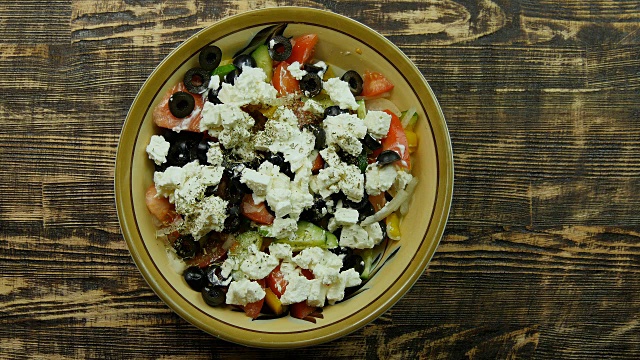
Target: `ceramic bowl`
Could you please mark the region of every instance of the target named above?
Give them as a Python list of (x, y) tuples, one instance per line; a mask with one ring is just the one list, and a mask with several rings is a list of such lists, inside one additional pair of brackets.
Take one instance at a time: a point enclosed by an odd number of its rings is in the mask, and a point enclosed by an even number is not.
[[(338, 338), (356, 330), (380, 316), (402, 297), (423, 273), (434, 253), (443, 233), (450, 208), (453, 184), (453, 165), (451, 143), (444, 118), (433, 92), (418, 69), (395, 45), (373, 30), (353, 20), (330, 12), (306, 8), (286, 7), (252, 11), (224, 19), (190, 37), (166, 57), (145, 82), (134, 101), (124, 124), (117, 152), (115, 182), (117, 209), (122, 232), (134, 261), (151, 288), (172, 310), (197, 327), (224, 340), (255, 347), (279, 348), (309, 346)], [(395, 86), (390, 99), (401, 109), (416, 107), (419, 119), (416, 129), (420, 144), (413, 156), (412, 173), (420, 179), (409, 210), (401, 225), (402, 241), (387, 241), (376, 249), (375, 274), (366, 283), (340, 303), (324, 307), (323, 318), (313, 323), (289, 317), (252, 320), (243, 313), (224, 308), (214, 308), (206, 305), (199, 294), (188, 287), (181, 275), (174, 271), (167, 257), (164, 244), (156, 239), (156, 229), (145, 204), (145, 191), (152, 183), (154, 169), (145, 152), (145, 148), (153, 134), (159, 133), (151, 118), (152, 110), (169, 88), (180, 80), (187, 69), (196, 65), (199, 50), (213, 42), (228, 56), (244, 46), (261, 28), (287, 21), (286, 35), (317, 33), (320, 39), (316, 48), (315, 57), (343, 69), (369, 70), (384, 73)]]

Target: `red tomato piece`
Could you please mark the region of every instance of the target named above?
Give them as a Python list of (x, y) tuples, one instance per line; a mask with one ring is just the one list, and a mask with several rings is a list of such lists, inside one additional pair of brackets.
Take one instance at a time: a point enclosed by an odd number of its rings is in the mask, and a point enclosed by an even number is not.
[(375, 195), (369, 195), (369, 200), (373, 207), (376, 213), (377, 212), (383, 208), (386, 203), (385, 192), (381, 192), (380, 194), (373, 196)]
[(279, 299), (285, 291), (288, 283), (284, 278), (284, 274), (281, 271), (279, 264), (268, 276), (266, 280), (267, 285)]
[[(261, 311), (262, 308), (265, 301), (264, 296), (261, 300), (251, 303), (248, 304), (243, 307), (245, 314), (253, 319), (255, 319), (260, 315)], [(263, 279), (255, 281), (260, 284), (263, 289), (265, 287), (265, 283), (264, 279)]]
[(265, 202), (262, 202), (258, 204), (254, 203), (253, 198), (251, 194), (246, 194), (243, 198), (241, 209), (242, 214), (246, 217), (255, 222), (261, 224), (268, 225), (272, 224), (275, 218), (267, 209)]
[(288, 64), (285, 62), (281, 62), (276, 66), (272, 80), (272, 84), (279, 94), (284, 95), (295, 93), (300, 91), (299, 82), (287, 69)]
[(222, 258), (226, 254), (226, 250), (222, 247), (224, 240), (219, 237), (214, 235), (209, 238), (203, 247), (203, 251), (197, 255), (193, 258), (185, 261), (188, 265), (193, 266), (193, 265), (197, 266), (201, 268), (205, 268), (214, 262)]
[(302, 64), (306, 63), (312, 59), (314, 53), (315, 47), (318, 41), (318, 34), (307, 34), (293, 39), (292, 44), (293, 42), (292, 51), (290, 57), (285, 61), (290, 64), (297, 61)]
[(201, 113), (204, 103), (203, 97), (200, 95), (193, 95), (195, 102), (194, 109), (190, 115), (184, 118), (176, 118), (171, 112), (169, 108), (169, 100), (173, 94), (180, 91), (187, 92), (186, 88), (181, 80), (180, 82), (167, 92), (163, 98), (154, 110), (152, 116), (154, 123), (160, 127), (171, 129), (177, 128), (194, 132), (200, 132), (199, 125), (202, 117)]
[(301, 269), (301, 274), (307, 278), (309, 280), (315, 279), (314, 278), (314, 276), (310, 269)]
[(303, 319), (312, 313), (316, 311), (316, 307), (314, 307), (307, 305), (306, 301), (302, 301), (304, 302), (295, 303), (290, 305), (290, 314), (294, 317), (299, 319)]
[(380, 73), (376, 72), (365, 71), (363, 78), (363, 90), (360, 96), (369, 97), (379, 95), (392, 90), (394, 86), (385, 76)]
[(325, 163), (321, 155), (319, 153), (312, 164), (312, 169), (311, 169), (313, 174), (317, 174), (320, 170), (324, 168), (324, 165)]
[(169, 202), (167, 198), (160, 196), (156, 197), (157, 193), (155, 186), (151, 185), (146, 192), (145, 197), (147, 207), (150, 213), (156, 217), (162, 224), (163, 226), (167, 226), (171, 224), (182, 217), (175, 211), (175, 205)]
[(383, 110), (392, 116), (390, 127), (387, 136), (382, 141), (382, 150), (392, 150), (397, 152), (402, 158), (396, 162), (401, 166), (410, 169), (411, 167), (409, 148), (407, 138), (399, 118), (389, 110)]

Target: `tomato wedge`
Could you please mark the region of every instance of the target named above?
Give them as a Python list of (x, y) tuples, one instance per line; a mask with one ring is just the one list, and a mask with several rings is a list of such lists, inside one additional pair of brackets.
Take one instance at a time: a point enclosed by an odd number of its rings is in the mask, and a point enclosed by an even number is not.
[[(251, 319), (256, 319), (260, 314), (262, 308), (265, 301), (265, 300), (264, 296), (261, 300), (251, 303), (246, 304), (248, 305), (243, 306), (244, 311), (247, 316), (253, 318)], [(265, 283), (264, 279), (260, 279), (262, 280), (256, 280), (256, 282), (260, 284), (263, 289), (265, 287)]]
[(360, 96), (366, 97), (370, 97), (382, 94), (391, 90), (395, 87), (383, 74), (377, 72), (365, 71), (363, 78), (363, 90)]
[(395, 114), (388, 110), (383, 110), (392, 116), (390, 127), (387, 136), (382, 141), (382, 150), (392, 150), (397, 152), (402, 158), (395, 163), (410, 170), (411, 166), (408, 141), (400, 120)]
[(375, 195), (369, 195), (369, 200), (373, 207), (376, 213), (377, 212), (383, 208), (386, 203), (385, 192), (381, 192), (380, 194), (373, 196)]
[(251, 194), (245, 194), (242, 201), (241, 207), (241, 211), (244, 216), (257, 223), (267, 225), (271, 225), (275, 218), (267, 209), (265, 202), (262, 202), (258, 204), (254, 203), (253, 198)]
[(295, 93), (300, 91), (299, 81), (287, 70), (288, 62), (280, 62), (275, 69), (272, 80), (272, 84), (279, 94), (284, 95)]
[(268, 276), (266, 280), (267, 285), (276, 296), (280, 298), (285, 291), (288, 283), (284, 278), (284, 274), (281, 271), (279, 264)]
[(312, 163), (312, 167), (311, 170), (313, 174), (317, 174), (319, 171), (320, 170), (324, 168), (324, 165), (325, 163), (321, 155), (319, 153)]
[(293, 39), (292, 43), (293, 43), (292, 51), (290, 57), (285, 61), (290, 64), (297, 61), (302, 64), (306, 63), (312, 59), (315, 47), (318, 41), (318, 34), (307, 34)]
[(215, 261), (220, 259), (226, 254), (226, 250), (222, 246), (225, 241), (216, 235), (212, 235), (206, 242), (202, 249), (200, 253), (193, 258), (185, 261), (188, 265), (193, 266), (197, 266), (201, 268), (205, 268), (211, 264)]
[(294, 317), (299, 319), (303, 319), (312, 313), (316, 311), (316, 307), (314, 307), (307, 305), (306, 301), (302, 301), (304, 302), (295, 303), (290, 305), (290, 314)]
[(167, 226), (171, 224), (177, 220), (181, 217), (175, 210), (175, 205), (169, 202), (167, 198), (161, 196), (156, 198), (157, 191), (154, 185), (151, 185), (146, 192), (145, 197), (147, 207), (150, 213), (153, 215), (161, 222), (163, 226)]

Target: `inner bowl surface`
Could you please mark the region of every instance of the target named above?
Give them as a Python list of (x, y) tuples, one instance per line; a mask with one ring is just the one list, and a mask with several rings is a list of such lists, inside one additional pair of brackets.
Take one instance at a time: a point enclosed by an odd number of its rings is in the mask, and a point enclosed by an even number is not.
[[(419, 71), (397, 47), (369, 28), (348, 18), (321, 10), (288, 7), (257, 10), (225, 19), (197, 33), (178, 47), (158, 66), (145, 83), (133, 103), (124, 125), (117, 153), (115, 185), (118, 214), (123, 233), (133, 258), (146, 280), (159, 297), (183, 318), (207, 332), (226, 340), (250, 346), (267, 347), (297, 347), (321, 343), (347, 334), (375, 319), (401, 298), (423, 272), (436, 249), (443, 232), (450, 206), (453, 183), (453, 165), (450, 141), (443, 115), (433, 93)], [(186, 70), (197, 65), (199, 50), (212, 43), (220, 47), (226, 59), (241, 48), (262, 28), (281, 22), (289, 23), (284, 35), (318, 34), (320, 39), (316, 48), (315, 58), (344, 69), (380, 71), (395, 84), (391, 99), (401, 109), (416, 108), (419, 116), (416, 132), (421, 143), (413, 157), (412, 174), (420, 179), (409, 210), (401, 225), (402, 241), (391, 241), (381, 248), (380, 270), (357, 292), (341, 303), (324, 308), (323, 317), (315, 324), (290, 317), (253, 321), (242, 313), (206, 305), (199, 294), (188, 287), (180, 274), (174, 271), (161, 241), (156, 240), (156, 229), (146, 208), (144, 197), (146, 189), (152, 184), (153, 166), (147, 158), (145, 148), (151, 136), (159, 132), (151, 118), (152, 110), (172, 85), (180, 81)]]

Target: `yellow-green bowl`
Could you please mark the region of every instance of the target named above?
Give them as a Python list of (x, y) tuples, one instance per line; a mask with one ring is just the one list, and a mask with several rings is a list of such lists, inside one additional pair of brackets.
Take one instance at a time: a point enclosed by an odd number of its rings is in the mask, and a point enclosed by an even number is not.
[[(155, 293), (180, 316), (206, 332), (223, 339), (248, 346), (272, 348), (299, 347), (323, 343), (355, 331), (384, 313), (406, 293), (422, 274), (433, 255), (442, 236), (450, 208), (453, 186), (453, 165), (451, 143), (444, 118), (433, 92), (418, 69), (396, 46), (373, 30), (351, 19), (326, 11), (295, 7), (281, 7), (248, 12), (222, 20), (190, 37), (162, 61), (141, 88), (131, 107), (123, 127), (117, 152), (115, 178), (115, 190), (118, 215), (123, 234), (136, 265)], [(153, 183), (153, 164), (147, 157), (145, 150), (151, 136), (159, 132), (151, 118), (152, 110), (169, 88), (180, 80), (186, 70), (196, 65), (199, 50), (212, 43), (220, 47), (228, 57), (241, 48), (261, 29), (279, 22), (289, 22), (285, 36), (318, 33), (319, 40), (314, 57), (344, 69), (380, 71), (395, 84), (391, 99), (401, 109), (416, 107), (419, 119), (415, 130), (419, 139), (419, 147), (413, 155), (412, 173), (420, 179), (410, 207), (401, 224), (402, 241), (389, 241), (378, 249), (377, 272), (359, 291), (338, 304), (324, 307), (323, 318), (313, 323), (289, 317), (253, 321), (241, 312), (207, 306), (199, 294), (188, 287), (181, 275), (174, 271), (166, 254), (164, 244), (156, 239), (156, 230), (145, 204), (145, 191)]]

